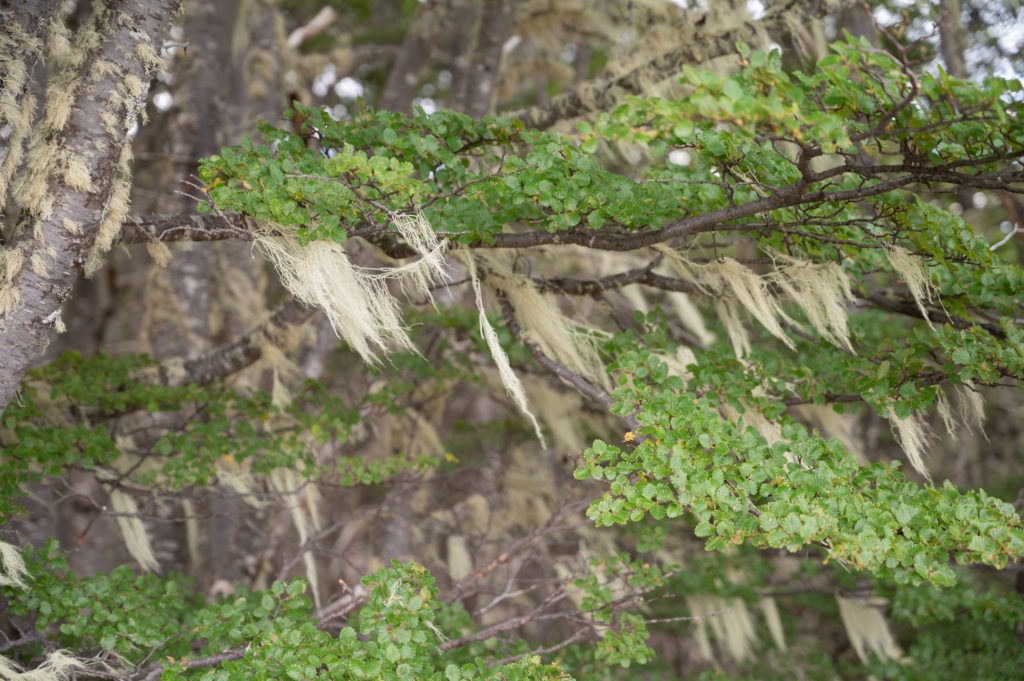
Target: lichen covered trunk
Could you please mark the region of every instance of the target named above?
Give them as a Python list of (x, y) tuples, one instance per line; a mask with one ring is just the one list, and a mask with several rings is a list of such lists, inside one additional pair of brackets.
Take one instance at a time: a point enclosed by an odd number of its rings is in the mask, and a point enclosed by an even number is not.
[(50, 23), (48, 68), (52, 74), (47, 84), (45, 106), (30, 135), (25, 159), (11, 181), (12, 197), (21, 212), (15, 232), (0, 255), (0, 410), (15, 397), (21, 379), (45, 349), (73, 285), (81, 274), (99, 268), (104, 253), (115, 240), (128, 209), (128, 187), (131, 152), (129, 135), (146, 100), (151, 76), (162, 63), (160, 48), (179, 6), (175, 0), (125, 0), (108, 3), (95, 2), (91, 16), (72, 34), (58, 16)]

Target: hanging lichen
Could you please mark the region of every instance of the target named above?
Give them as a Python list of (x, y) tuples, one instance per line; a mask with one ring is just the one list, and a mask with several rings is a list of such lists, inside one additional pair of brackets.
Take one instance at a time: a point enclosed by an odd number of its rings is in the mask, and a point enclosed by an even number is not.
[(353, 265), (343, 247), (335, 242), (315, 241), (302, 245), (296, 235), (283, 226), (266, 224), (253, 226), (255, 245), (273, 264), (286, 288), (299, 300), (322, 310), (335, 333), (344, 340), (368, 363), (378, 363), (380, 354), (395, 348), (413, 352), (415, 348), (409, 338), (402, 319), (401, 303), (389, 291), (388, 282), (396, 282), (412, 295), (430, 299), (432, 284), (447, 277), (443, 267), (443, 245), (438, 243), (425, 219), (419, 217), (395, 221), (414, 247), (422, 256), (410, 264), (378, 271), (367, 270)]
[(521, 412), (529, 419), (534, 428), (535, 434), (546, 450), (546, 441), (536, 418), (529, 408), (522, 383), (511, 367), (510, 361), (501, 344), (493, 327), (487, 318), (480, 281), (473, 253), (458, 251), (453, 254), (465, 264), (469, 272), (479, 318), (479, 328), (497, 368), (501, 381), (507, 392)]
[(610, 391), (610, 382), (607, 371), (598, 353), (598, 347), (604, 336), (600, 331), (572, 321), (559, 309), (557, 297), (549, 294), (541, 293), (530, 278), (514, 273), (510, 260), (515, 254), (484, 254), (479, 257), (485, 262), (490, 273), (487, 283), (505, 296), (511, 305), (517, 320), (527, 339), (536, 343), (545, 354), (595, 385)]
[(923, 461), (924, 454), (929, 441), (928, 433), (923, 418), (917, 414), (912, 414), (906, 417), (898, 417), (892, 409), (888, 417), (896, 438), (912, 467), (927, 480), (932, 480)]
[(893, 637), (880, 607), (885, 602), (878, 599), (848, 598), (836, 595), (836, 600), (839, 607), (840, 616), (848, 637), (858, 656), (864, 662), (868, 662), (872, 653), (884, 659), (900, 659), (902, 654)]

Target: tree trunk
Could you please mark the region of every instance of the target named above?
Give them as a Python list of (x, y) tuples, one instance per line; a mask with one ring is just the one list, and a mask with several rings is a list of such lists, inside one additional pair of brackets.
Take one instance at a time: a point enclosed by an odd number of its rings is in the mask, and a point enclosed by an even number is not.
[(952, 76), (958, 78), (966, 78), (967, 73), (964, 55), (966, 50), (965, 35), (960, 20), (960, 0), (943, 0), (938, 9), (938, 25), (940, 36), (941, 51), (947, 72)]
[(437, 22), (437, 12), (444, 13), (443, 2), (429, 0), (421, 5), (407, 31), (398, 55), (390, 71), (378, 104), (378, 108), (397, 112), (408, 113), (422, 74), (429, 62), (426, 57), (430, 52), (430, 45), (434, 32), (432, 28)]
[(456, 103), (456, 107), (475, 118), (479, 118), (492, 112), (493, 98), (502, 56), (504, 43), (513, 24), (515, 15), (514, 4), (511, 0), (485, 0), (478, 26), (474, 49), (467, 57), (470, 61), (470, 67), (467, 71), (468, 78), (463, 87), (465, 101)]
[(6, 4), (0, 10), (0, 51), (5, 56), (0, 62), (0, 83), (4, 84), (0, 92), (0, 212), (5, 208), (9, 184), (22, 158), (24, 143), (29, 133), (36, 107), (36, 101), (31, 91), (32, 77), (43, 54), (49, 17), (53, 15), (58, 5), (57, 0), (23, 0)]
[[(54, 36), (53, 75), (48, 83), (46, 108), (31, 135), (27, 161), (18, 168), (12, 185), (13, 197), (22, 210), (15, 232), (2, 253), (4, 263), (0, 294), (0, 346), (5, 350), (0, 365), (0, 411), (14, 398), (23, 375), (42, 354), (60, 317), (61, 309), (80, 274), (97, 266), (117, 235), (128, 208), (128, 170), (131, 154), (128, 134), (145, 103), (152, 75), (162, 64), (160, 49), (179, 6), (173, 0), (120, 1), (93, 12), (77, 36)], [(79, 38), (94, 30), (101, 38), (98, 44)]]

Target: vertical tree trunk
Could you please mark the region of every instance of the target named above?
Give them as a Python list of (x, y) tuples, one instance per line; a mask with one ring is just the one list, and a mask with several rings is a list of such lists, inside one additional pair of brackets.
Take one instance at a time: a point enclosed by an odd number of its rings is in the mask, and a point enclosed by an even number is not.
[(485, 0), (479, 25), (474, 52), (470, 55), (471, 63), (468, 86), (466, 90), (467, 99), (463, 104), (465, 113), (475, 118), (479, 118), (492, 112), (494, 95), (505, 42), (514, 21), (515, 14), (513, 0)]
[[(171, 158), (188, 160), (173, 164), (172, 187), (184, 191), (190, 178), (197, 174), (199, 160), (217, 152), (222, 145), (238, 144), (244, 134), (251, 134), (257, 119), (277, 121), (286, 103), (280, 81), (284, 33), (278, 22), (276, 6), (267, 0), (185, 0), (184, 38), (190, 46), (178, 64), (175, 94), (176, 129), (183, 132), (171, 142)], [(253, 257), (249, 243), (221, 242), (173, 249), (173, 259), (164, 267), (149, 267), (145, 283), (146, 312), (139, 330), (143, 348), (157, 358), (194, 357), (234, 338), (258, 323), (266, 313), (265, 284), (262, 259)], [(193, 503), (199, 532), (199, 552), (191, 568), (204, 592), (218, 579), (234, 583), (244, 581), (239, 534), (243, 503), (235, 496), (214, 491)], [(194, 200), (174, 195), (157, 206), (161, 212), (194, 213)]]
[(946, 69), (949, 74), (957, 78), (965, 78), (967, 73), (964, 54), (966, 50), (966, 37), (960, 21), (960, 0), (942, 0), (937, 9), (938, 14), (937, 21), (940, 37), (941, 50)]
[(378, 104), (378, 108), (407, 114), (423, 73), (429, 63), (430, 45), (435, 33), (434, 27), (438, 22), (438, 14), (446, 14), (443, 0), (427, 0), (419, 8), (406, 33), (398, 55), (390, 71)]
[[(3, 86), (0, 90), (0, 211), (4, 211), (10, 181), (21, 162), (25, 143), (37, 108), (35, 98), (31, 91), (32, 77), (43, 54), (49, 18), (57, 11), (58, 0), (21, 0), (7, 3), (0, 7), (0, 82)], [(4, 225), (0, 221), (0, 232)]]
[(147, 0), (132, 2), (122, 0), (94, 10), (80, 34), (93, 29), (100, 37), (99, 43), (60, 36), (54, 41), (53, 74), (47, 88), (47, 105), (32, 132), (26, 161), (17, 168), (12, 186), (13, 197), (22, 210), (17, 229), (3, 251), (4, 268), (0, 285), (0, 347), (5, 348), (0, 364), (0, 411), (12, 400), (25, 373), (44, 351), (72, 287), (84, 269), (97, 266), (117, 236), (128, 209), (127, 177), (131, 151), (128, 134), (144, 105), (153, 73), (163, 64), (159, 53), (179, 4), (171, 0)]

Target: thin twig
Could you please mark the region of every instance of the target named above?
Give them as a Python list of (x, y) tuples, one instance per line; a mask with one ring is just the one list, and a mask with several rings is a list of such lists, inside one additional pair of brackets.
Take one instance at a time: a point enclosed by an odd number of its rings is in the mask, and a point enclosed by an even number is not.
[(527, 656), (548, 654), (561, 649), (584, 638), (592, 629), (588, 627), (584, 627), (579, 629), (571, 636), (556, 644), (546, 647), (539, 647), (530, 651), (506, 657), (492, 662), (487, 665), (488, 669), (501, 665), (513, 662)]

